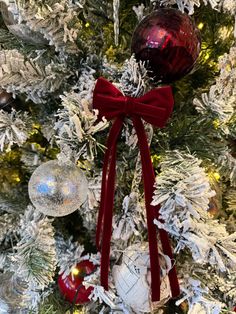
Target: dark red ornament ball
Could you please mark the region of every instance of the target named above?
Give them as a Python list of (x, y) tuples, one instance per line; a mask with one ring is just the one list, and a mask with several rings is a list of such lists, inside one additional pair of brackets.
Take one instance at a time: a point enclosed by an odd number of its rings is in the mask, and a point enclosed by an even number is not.
[(201, 45), (200, 32), (192, 20), (187, 14), (183, 13), (176, 9), (171, 9), (166, 8), (156, 10), (144, 18), (137, 27), (134, 32), (132, 40), (131, 49), (132, 53), (134, 53), (137, 60), (147, 61), (147, 65), (150, 75), (157, 81), (162, 80), (162, 82), (169, 83), (181, 78), (191, 71), (200, 52)]
[(62, 273), (58, 278), (58, 284), (60, 292), (61, 292), (65, 299), (71, 303), (76, 304), (84, 304), (90, 301), (89, 296), (93, 290), (93, 286), (86, 289), (84, 285), (82, 283), (85, 277), (95, 271), (96, 267), (93, 263), (88, 260), (84, 260), (77, 264), (76, 266), (69, 275), (64, 278)]

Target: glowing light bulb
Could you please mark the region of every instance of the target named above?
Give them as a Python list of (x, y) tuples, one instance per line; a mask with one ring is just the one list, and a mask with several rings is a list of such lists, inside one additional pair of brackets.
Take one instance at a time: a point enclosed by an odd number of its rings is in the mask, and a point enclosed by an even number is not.
[(214, 172), (213, 175), (217, 182), (218, 181), (220, 180), (220, 174), (218, 172)]
[(213, 125), (215, 129), (218, 129), (220, 125), (220, 123), (219, 119), (215, 119), (213, 122)]
[(74, 267), (74, 269), (73, 267), (71, 271), (72, 275), (77, 276), (80, 272), (78, 268)]
[(197, 27), (198, 27), (199, 30), (202, 30), (204, 26), (204, 23), (200, 22)]

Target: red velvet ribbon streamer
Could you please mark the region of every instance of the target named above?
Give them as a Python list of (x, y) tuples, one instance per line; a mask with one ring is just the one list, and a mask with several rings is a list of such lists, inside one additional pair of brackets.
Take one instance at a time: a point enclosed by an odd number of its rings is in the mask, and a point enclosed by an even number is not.
[[(157, 228), (153, 222), (154, 219), (158, 219), (160, 206), (153, 206), (151, 205), (154, 188), (155, 176), (153, 166), (151, 161), (148, 143), (142, 119), (149, 123), (159, 128), (164, 127), (173, 109), (174, 101), (172, 94), (171, 87), (167, 86), (152, 90), (143, 96), (138, 98), (124, 96), (116, 87), (104, 78), (99, 78), (94, 89), (93, 102), (94, 109), (98, 109), (100, 117), (104, 116), (109, 120), (114, 119), (107, 141), (107, 148), (105, 153), (103, 169), (102, 182), (101, 200), (97, 226), (96, 241), (97, 248), (101, 251), (101, 285), (108, 291), (108, 283), (110, 248), (110, 244), (112, 233), (112, 218), (115, 187), (116, 161), (116, 152), (117, 142), (126, 116), (131, 117), (137, 135), (141, 157), (146, 207), (147, 224), (149, 247), (151, 275), (151, 281), (152, 301), (160, 301), (160, 294), (161, 278), (157, 238)], [(178, 280), (171, 247), (167, 233), (164, 229), (159, 229), (159, 235), (162, 246), (163, 253), (171, 259), (172, 263), (172, 267), (168, 274), (173, 298), (178, 296), (180, 292)]]

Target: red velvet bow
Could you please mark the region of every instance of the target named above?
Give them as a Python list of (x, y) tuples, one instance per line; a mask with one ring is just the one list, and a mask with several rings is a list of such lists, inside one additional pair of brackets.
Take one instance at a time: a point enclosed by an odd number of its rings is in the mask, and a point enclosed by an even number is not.
[[(162, 128), (164, 126), (172, 111), (174, 102), (170, 85), (152, 90), (143, 96), (138, 98), (134, 98), (123, 95), (117, 88), (104, 78), (99, 78), (94, 89), (93, 104), (94, 109), (98, 109), (100, 117), (105, 116), (107, 120), (115, 119), (110, 131), (107, 142), (107, 148), (104, 159), (100, 208), (97, 227), (96, 242), (98, 249), (101, 250), (101, 285), (108, 291), (108, 277), (109, 267), (110, 245), (112, 230), (112, 216), (115, 188), (116, 148), (118, 139), (125, 117), (130, 116), (132, 120), (138, 139), (141, 158), (144, 185), (146, 209), (149, 246), (151, 274), (151, 279), (152, 301), (160, 301), (160, 269), (157, 240), (156, 227), (153, 223), (154, 219), (158, 219), (160, 206), (151, 206), (155, 179), (154, 170), (152, 164), (146, 134), (141, 118), (155, 126)], [(163, 229), (159, 229), (159, 235), (162, 245), (163, 253), (171, 258), (172, 264), (172, 268), (169, 273), (169, 278), (172, 295), (172, 297), (177, 297), (180, 292), (173, 256), (167, 232)]]

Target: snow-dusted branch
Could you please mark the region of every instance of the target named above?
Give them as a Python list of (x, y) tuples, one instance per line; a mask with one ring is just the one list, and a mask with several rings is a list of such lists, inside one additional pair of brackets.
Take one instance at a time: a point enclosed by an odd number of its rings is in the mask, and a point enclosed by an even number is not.
[(63, 64), (55, 64), (52, 60), (51, 63), (46, 65), (40, 64), (36, 61), (30, 58), (26, 58), (20, 53), (16, 50), (4, 50), (0, 52), (0, 86), (8, 91), (14, 94), (22, 93), (26, 93), (27, 97), (36, 103), (42, 103), (47, 95), (54, 92), (59, 89), (59, 88), (66, 76), (66, 72), (65, 68)]
[(22, 278), (26, 278), (29, 285), (36, 285), (38, 289), (43, 289), (49, 285), (49, 283), (53, 282), (53, 278), (55, 274), (56, 266), (56, 256), (54, 234), (54, 230), (51, 221), (38, 212), (31, 206), (29, 206), (21, 220), (21, 224), (20, 235), (21, 239), (15, 248), (16, 251), (12, 258), (14, 263), (14, 269), (17, 269), (17, 275)]
[(0, 110), (0, 151), (4, 151), (4, 149), (9, 150), (10, 150), (14, 143), (20, 146), (25, 143), (28, 137), (28, 133), (31, 129), (30, 116), (26, 113), (18, 112), (14, 110), (12, 110), (10, 114), (2, 110)]
[(176, 151), (168, 154), (165, 160), (161, 165), (162, 170), (160, 174), (157, 178), (152, 204), (155, 205), (161, 204), (160, 213), (160, 220), (155, 220), (156, 225), (160, 228), (163, 228), (170, 233), (177, 242), (175, 250), (178, 252), (186, 247), (190, 250), (195, 262), (205, 264), (210, 264), (222, 272), (226, 272), (229, 268), (236, 267), (236, 233), (229, 235), (224, 224), (219, 224), (219, 222), (210, 218), (207, 211), (210, 198), (216, 194), (211, 188), (207, 177), (203, 168), (200, 167), (201, 161), (192, 155), (181, 153)]

